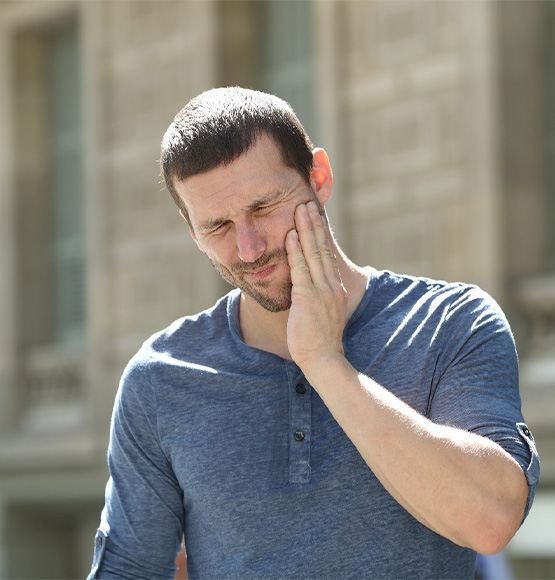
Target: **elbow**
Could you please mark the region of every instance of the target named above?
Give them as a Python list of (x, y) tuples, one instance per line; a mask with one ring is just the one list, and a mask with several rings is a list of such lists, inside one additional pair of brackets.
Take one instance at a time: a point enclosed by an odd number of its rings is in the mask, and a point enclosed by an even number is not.
[(485, 511), (482, 516), (476, 523), (475, 529), (475, 533), (467, 546), (479, 553), (486, 555), (493, 555), (503, 550), (519, 529), (523, 519), (526, 502), (527, 493), (523, 501), (520, 497), (495, 508)]
[(518, 529), (522, 518), (515, 515), (511, 516), (507, 511), (501, 514), (496, 514), (494, 509), (473, 518), (468, 516), (462, 527), (460, 527), (456, 530), (453, 529), (451, 534), (446, 534), (447, 538), (459, 545), (484, 555), (493, 555), (503, 550), (512, 538)]
[(470, 548), (477, 552), (484, 555), (493, 555), (503, 550), (516, 532), (516, 530), (512, 531), (503, 530), (499, 529), (490, 534), (486, 537), (479, 538)]
[(479, 553), (486, 555), (493, 555), (503, 550), (519, 529), (524, 517), (528, 496), (528, 484), (522, 469), (515, 462), (510, 474), (506, 472), (504, 477), (498, 477), (504, 484), (497, 489), (487, 502), (482, 503), (474, 523), (474, 532), (472, 539), (467, 546)]
[(484, 555), (492, 555), (502, 551), (515, 534), (518, 528), (518, 524), (515, 524), (514, 520), (507, 520), (493, 517), (491, 512), (486, 521), (477, 524), (466, 539), (456, 543), (473, 550)]

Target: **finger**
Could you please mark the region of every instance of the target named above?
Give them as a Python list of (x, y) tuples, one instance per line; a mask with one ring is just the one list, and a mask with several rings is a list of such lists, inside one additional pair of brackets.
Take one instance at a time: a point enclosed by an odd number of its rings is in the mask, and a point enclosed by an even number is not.
[(313, 284), (309, 268), (306, 262), (297, 231), (294, 229), (288, 232), (286, 236), (285, 243), (291, 275), (291, 281), (294, 286)]
[[(330, 232), (324, 216), (320, 212), (316, 203), (312, 201), (307, 204), (308, 212), (310, 217), (312, 229), (318, 253), (317, 260), (313, 265), (316, 269), (315, 274), (321, 276), (320, 280), (324, 283), (332, 285), (336, 282), (340, 282), (339, 270), (336, 259), (332, 240)], [(309, 266), (312, 272), (313, 263), (309, 261)]]
[(301, 247), (304, 257), (312, 278), (315, 284), (321, 284), (325, 282), (325, 273), (322, 261), (321, 249), (316, 238), (316, 234), (315, 225), (309, 211), (308, 207), (304, 204), (300, 204), (296, 209), (295, 214), (295, 221)]
[(319, 251), (323, 270), (326, 278), (330, 281), (338, 277), (338, 268), (330, 231), (325, 218), (320, 212), (317, 204), (311, 200), (307, 205), (316, 241)]
[(327, 233), (323, 226), (322, 216), (317, 205), (313, 200), (306, 205), (311, 222), (311, 226), (314, 232), (314, 234), (317, 244), (321, 248), (327, 248), (328, 246)]

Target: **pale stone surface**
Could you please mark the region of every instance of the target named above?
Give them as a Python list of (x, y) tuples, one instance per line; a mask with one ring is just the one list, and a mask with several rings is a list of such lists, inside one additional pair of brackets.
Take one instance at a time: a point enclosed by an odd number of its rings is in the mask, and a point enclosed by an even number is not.
[[(106, 472), (105, 454), (111, 408), (121, 370), (146, 337), (178, 317), (204, 309), (228, 289), (190, 239), (189, 234), (161, 180), (157, 163), (161, 136), (176, 112), (194, 95), (215, 85), (241, 83), (257, 87), (260, 34), (256, 2), (220, 2), (6, 1), (0, 3), (0, 322), (0, 576), (17, 575), (5, 539), (11, 531), (25, 537), (28, 505), (59, 505), (70, 488), (84, 515), (72, 523), (79, 531), (75, 545), (81, 578), (88, 562), (86, 533), (96, 525), (91, 503), (100, 504)], [(548, 270), (542, 101), (547, 90), (542, 58), (543, 3), (474, 1), (330, 1), (313, 3), (315, 56), (315, 120), (322, 143), (331, 154), (336, 187), (328, 208), (341, 245), (358, 263), (444, 279), (477, 282), (492, 293), (509, 311), (523, 355), (523, 397), (531, 390), (529, 423), (537, 421), (540, 451), (552, 441), (546, 409), (553, 404), (553, 390), (544, 386), (553, 380), (553, 293), (543, 279), (532, 278), (515, 293), (516, 282)], [(21, 284), (19, 255), (23, 236), (17, 215), (23, 186), (36, 210), (26, 222), (26, 235), (37, 241), (42, 212), (48, 211), (40, 178), (46, 172), (40, 144), (45, 128), (40, 112), (41, 92), (27, 95), (37, 101), (32, 118), (16, 119), (14, 40), (19, 31), (47, 27), (74, 11), (79, 17), (82, 37), (87, 263), (87, 342), (79, 348), (80, 404), (54, 402), (31, 408), (22, 381), (28, 362), (46, 353), (27, 349), (48, 323), (48, 311), (24, 318), (19, 305), (22, 294), (38, 290)], [(68, 353), (57, 352), (43, 365), (54, 374), (63, 372)], [(30, 147), (24, 163), (16, 143), (21, 121)], [(35, 257), (22, 266), (40, 282), (40, 243)], [(553, 456), (548, 454), (547, 479), (553, 481)], [(47, 528), (47, 510), (41, 512), (41, 531)], [(62, 572), (60, 555), (51, 567)], [(29, 62), (40, 72), (38, 56)]]

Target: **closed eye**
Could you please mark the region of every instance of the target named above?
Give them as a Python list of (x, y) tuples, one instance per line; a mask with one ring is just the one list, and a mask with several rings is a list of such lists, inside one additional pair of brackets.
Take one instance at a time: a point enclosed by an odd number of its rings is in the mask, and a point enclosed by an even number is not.
[(211, 228), (204, 232), (204, 236), (216, 235), (223, 232), (229, 224), (230, 222), (228, 221), (224, 221), (213, 225)]
[(254, 210), (255, 213), (260, 214), (264, 214), (269, 212), (273, 209), (275, 208), (275, 204), (268, 204), (270, 205), (265, 205), (257, 206)]
[(253, 201), (252, 203), (247, 206), (246, 211), (251, 212), (257, 214), (268, 212), (278, 206), (281, 201), (285, 198), (287, 194), (280, 189), (272, 193)]

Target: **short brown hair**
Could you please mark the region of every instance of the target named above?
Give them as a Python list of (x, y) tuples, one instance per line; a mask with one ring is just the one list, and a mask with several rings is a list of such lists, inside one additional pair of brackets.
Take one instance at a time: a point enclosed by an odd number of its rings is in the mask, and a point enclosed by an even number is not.
[(263, 133), (272, 138), (280, 149), (285, 165), (295, 169), (309, 182), (313, 159), (312, 155), (313, 145), (305, 130), (289, 104), (276, 96), (258, 91), (237, 87), (227, 87), (209, 90), (192, 99), (176, 116), (163, 137), (161, 148), (161, 168), (166, 185), (176, 204), (188, 220), (187, 208), (175, 189), (173, 183), (174, 178), (180, 181), (192, 176), (232, 162), (249, 149)]

